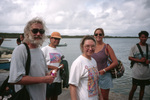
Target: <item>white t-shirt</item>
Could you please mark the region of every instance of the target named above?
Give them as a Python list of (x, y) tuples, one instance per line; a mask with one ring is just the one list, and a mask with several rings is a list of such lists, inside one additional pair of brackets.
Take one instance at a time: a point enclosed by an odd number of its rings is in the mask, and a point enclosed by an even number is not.
[[(133, 78), (141, 80), (145, 80), (150, 79), (150, 64), (149, 67), (144, 65), (145, 64), (139, 63), (134, 63), (133, 67), (132, 68), (132, 76)], [(135, 57), (136, 58), (141, 59), (141, 55), (137, 46), (138, 45), (135, 45), (131, 48), (129, 56), (131, 57)], [(146, 58), (146, 46), (142, 46), (140, 45), (141, 48), (143, 52), (143, 54)], [(149, 56), (149, 61), (150, 59), (150, 45), (148, 45), (149, 49), (149, 54), (148, 52)]]
[(98, 80), (99, 74), (97, 69), (97, 65), (95, 60), (93, 58), (90, 60), (81, 55), (80, 55), (73, 63), (71, 67), (70, 72), (69, 84), (75, 85), (77, 88), (77, 96), (78, 100), (98, 100)]
[[(48, 45), (42, 48), (42, 49), (44, 56), (46, 60), (47, 65), (51, 65), (57, 67), (60, 65), (62, 54), (63, 53), (59, 52), (61, 51), (56, 48), (53, 48)], [(59, 71), (57, 72), (57, 76), (54, 80), (53, 83), (56, 82), (61, 82), (61, 79)], [(50, 68), (49, 71), (51, 70)]]
[[(9, 78), (8, 82), (11, 83), (15, 83), (21, 80), (24, 75), (25, 75), (25, 66), (27, 58), (27, 51), (25, 46), (23, 45), (25, 44), (20, 44), (22, 45), (17, 46), (14, 50), (12, 55), (10, 69)], [(40, 77), (45, 76), (48, 71), (48, 69), (42, 52), (41, 49), (37, 48), (35, 49), (30, 49), (31, 58), (31, 62), (30, 67), (29, 76), (36, 77)], [(46, 100), (46, 83), (42, 83), (38, 84), (26, 85), (27, 89), (29, 92), (31, 99), (32, 100)], [(15, 91), (16, 91), (20, 90), (22, 86), (20, 85), (15, 85)]]

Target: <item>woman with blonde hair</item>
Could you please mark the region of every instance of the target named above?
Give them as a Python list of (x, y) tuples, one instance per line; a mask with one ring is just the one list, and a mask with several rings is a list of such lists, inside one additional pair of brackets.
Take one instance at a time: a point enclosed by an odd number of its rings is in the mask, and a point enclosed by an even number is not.
[[(104, 30), (101, 28), (97, 28), (94, 32), (94, 37), (96, 41), (96, 46), (94, 54), (92, 56), (96, 61), (97, 62), (98, 70), (100, 75), (99, 76), (99, 87), (100, 85), (102, 95), (104, 100), (108, 100), (110, 88), (114, 87), (113, 86), (113, 84), (111, 74), (109, 71), (113, 68), (118, 64), (117, 59), (113, 50), (110, 45), (107, 44), (103, 42), (104, 34)], [(108, 55), (109, 55), (112, 61), (112, 62), (109, 66), (107, 65)]]

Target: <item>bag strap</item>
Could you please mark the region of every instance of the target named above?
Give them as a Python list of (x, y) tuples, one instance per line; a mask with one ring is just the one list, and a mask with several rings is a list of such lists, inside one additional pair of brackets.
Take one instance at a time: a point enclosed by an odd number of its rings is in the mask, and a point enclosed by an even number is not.
[[(139, 50), (142, 57), (144, 57), (143, 52), (138, 42), (137, 45), (137, 46)], [(148, 44), (146, 44), (146, 59), (148, 59)]]
[[(146, 59), (148, 59), (148, 50), (149, 52), (148, 44), (146, 42)], [(146, 65), (149, 67), (149, 64)]]
[[(138, 42), (137, 45), (137, 46), (139, 50), (142, 57), (144, 57), (143, 52)], [(146, 59), (148, 59), (148, 44), (146, 44)], [(149, 68), (149, 64), (147, 64), (148, 66)]]
[(108, 59), (107, 60), (112, 63), (112, 61), (110, 57), (108, 48), (109, 44), (106, 44), (106, 50), (108, 55)]
[(26, 71), (26, 75), (28, 75), (30, 70), (30, 64), (31, 60), (29, 48), (27, 44), (26, 43), (22, 43), (25, 45), (27, 51), (28, 57), (26, 63), (26, 68), (25, 66)]
[(106, 50), (109, 57), (109, 52), (108, 48), (109, 44), (106, 44)]
[(146, 42), (146, 59), (148, 59), (148, 50), (149, 52), (148, 44)]
[(137, 44), (136, 44), (139, 50), (142, 57), (144, 57), (143, 52), (138, 42)]

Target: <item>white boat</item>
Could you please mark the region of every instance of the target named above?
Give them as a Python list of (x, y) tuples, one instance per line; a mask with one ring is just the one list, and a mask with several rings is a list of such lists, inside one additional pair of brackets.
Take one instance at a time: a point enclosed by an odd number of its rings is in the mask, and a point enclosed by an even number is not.
[(59, 44), (58, 47), (65, 46), (67, 46), (67, 43), (63, 43), (65, 44)]

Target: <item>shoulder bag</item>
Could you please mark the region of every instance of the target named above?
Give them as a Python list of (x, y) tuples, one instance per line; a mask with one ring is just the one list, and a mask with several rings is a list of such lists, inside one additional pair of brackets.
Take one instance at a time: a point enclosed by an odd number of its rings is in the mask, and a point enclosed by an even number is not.
[[(118, 65), (114, 68), (110, 70), (110, 72), (112, 76), (112, 78), (118, 78), (122, 77), (125, 71), (125, 69), (121, 61), (121, 60), (118, 59)], [(108, 58), (107, 62), (108, 66), (112, 63), (112, 61), (109, 54), (108, 48), (107, 48), (109, 44), (106, 45), (106, 50), (108, 54)]]
[[(17, 92), (9, 99), (7, 100), (30, 100), (30, 97), (25, 85), (24, 85), (22, 89)], [(25, 45), (27, 50), (28, 56), (26, 64), (26, 69), (25, 67), (26, 71), (26, 75), (30, 74), (29, 73), (30, 67), (30, 63), (31, 59), (30, 61), (31, 57), (30, 59), (30, 53), (29, 48), (25, 42), (24, 45)]]

